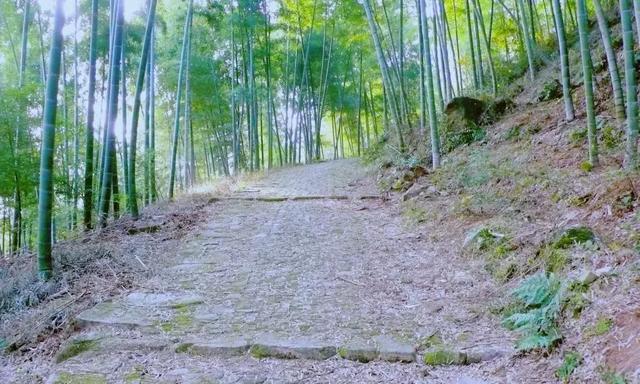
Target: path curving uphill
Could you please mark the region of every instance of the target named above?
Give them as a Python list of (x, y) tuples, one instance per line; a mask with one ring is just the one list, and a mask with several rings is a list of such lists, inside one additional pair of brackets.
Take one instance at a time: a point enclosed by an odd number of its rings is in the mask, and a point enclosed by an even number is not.
[(157, 282), (102, 303), (78, 315), (79, 331), (58, 352), (58, 363), (51, 363), (49, 382), (276, 383), (498, 383), (510, 381), (498, 372), (513, 357), (512, 340), (482, 303), (496, 288), (480, 266), (429, 242), (429, 236), (406, 224), (394, 203), (378, 195), (374, 179), (357, 160), (343, 160), (277, 170), (227, 197), (213, 197), (207, 208), (208, 221), (181, 243), (171, 255), (163, 255), (153, 267)]

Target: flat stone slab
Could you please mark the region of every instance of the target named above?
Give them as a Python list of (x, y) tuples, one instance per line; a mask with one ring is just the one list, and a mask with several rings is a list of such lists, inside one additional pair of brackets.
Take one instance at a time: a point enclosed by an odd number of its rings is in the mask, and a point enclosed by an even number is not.
[(240, 356), (244, 355), (249, 349), (251, 345), (249, 341), (242, 337), (236, 337), (231, 336), (227, 337), (222, 337), (210, 340), (193, 342), (194, 343), (183, 343), (176, 346), (176, 352), (186, 352), (194, 355), (203, 356), (219, 356), (223, 357)]
[(193, 294), (175, 293), (156, 293), (134, 292), (126, 296), (125, 303), (129, 305), (143, 307), (168, 307), (173, 308), (201, 304), (205, 301), (201, 296)]
[(338, 348), (338, 355), (343, 358), (348, 360), (361, 362), (362, 363), (367, 363), (375, 360), (379, 357), (379, 353), (376, 345), (372, 342), (368, 342), (361, 340), (353, 340), (346, 343)]
[(269, 357), (274, 358), (289, 359), (325, 360), (336, 355), (336, 347), (313, 339), (303, 338), (293, 338), (287, 339), (270, 336), (259, 336), (252, 344), (249, 352), (253, 357), (260, 358), (265, 358)]
[(82, 312), (75, 318), (80, 325), (104, 325), (130, 327), (142, 327), (151, 326), (155, 323), (153, 318), (143, 307), (137, 307), (127, 306), (119, 302), (103, 302), (96, 305), (92, 308)]
[(467, 357), (467, 363), (471, 364), (475, 363), (479, 363), (485, 361), (489, 361), (511, 355), (515, 352), (513, 348), (509, 348), (505, 346), (480, 346), (463, 350)]
[(465, 365), (469, 363), (467, 359), (466, 353), (458, 351), (442, 348), (438, 348), (427, 351), (424, 355), (423, 360), (426, 365), (436, 366), (443, 365)]
[(399, 362), (410, 363), (416, 361), (416, 352), (414, 347), (410, 344), (401, 342), (389, 336), (382, 335), (375, 338), (374, 339), (376, 343), (380, 360), (391, 362)]
[(178, 264), (167, 269), (172, 273), (179, 274), (187, 274), (191, 275), (198, 274), (204, 274), (211, 273), (224, 272), (226, 268), (222, 268), (213, 263), (204, 261), (205, 262), (198, 263), (194, 262)]
[(80, 373), (60, 372), (52, 375), (47, 379), (46, 384), (106, 384), (107, 380), (105, 376), (101, 374), (95, 373)]

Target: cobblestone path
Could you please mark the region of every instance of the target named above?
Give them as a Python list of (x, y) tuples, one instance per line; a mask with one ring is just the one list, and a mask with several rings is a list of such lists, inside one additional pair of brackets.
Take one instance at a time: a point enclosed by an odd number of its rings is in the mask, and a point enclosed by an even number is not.
[[(206, 208), (209, 220), (181, 244), (172, 255), (163, 255), (153, 267), (157, 282), (83, 312), (77, 319), (81, 329), (63, 348), (61, 362), (52, 366), (49, 382), (274, 383), (481, 383), (508, 382), (496, 372), (512, 354), (512, 341), (481, 302), (495, 288), (477, 264), (449, 254), (446, 246), (430, 244), (427, 237), (405, 223), (396, 206), (379, 196), (373, 179), (355, 159), (277, 170), (229, 196), (214, 197)], [(424, 364), (425, 356), (435, 365)]]

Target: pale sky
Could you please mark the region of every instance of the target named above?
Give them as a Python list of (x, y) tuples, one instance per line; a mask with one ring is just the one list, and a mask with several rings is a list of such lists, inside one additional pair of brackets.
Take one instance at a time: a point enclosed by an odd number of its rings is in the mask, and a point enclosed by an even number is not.
[[(136, 13), (144, 7), (147, 2), (146, 0), (125, 0), (125, 20), (131, 20)], [(66, 0), (64, 5), (66, 17), (73, 17), (74, 13), (75, 4), (75, 0)], [(38, 0), (38, 3), (42, 6), (43, 10), (52, 12), (55, 6), (55, 0)]]

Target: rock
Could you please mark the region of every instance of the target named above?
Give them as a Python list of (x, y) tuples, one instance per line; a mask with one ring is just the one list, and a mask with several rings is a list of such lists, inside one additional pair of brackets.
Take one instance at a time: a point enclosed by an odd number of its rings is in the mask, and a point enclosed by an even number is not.
[(177, 293), (156, 293), (134, 292), (128, 295), (125, 300), (125, 303), (135, 306), (148, 307), (169, 307), (174, 308), (193, 305), (202, 304), (204, 299), (201, 296), (189, 294)]
[(194, 355), (203, 356), (219, 356), (223, 357), (242, 356), (248, 351), (251, 345), (249, 341), (242, 337), (223, 337), (210, 340), (179, 344), (176, 348), (176, 352), (186, 352)]
[(480, 123), (480, 119), (485, 109), (485, 103), (480, 100), (468, 97), (455, 97), (445, 106), (445, 114), (449, 116), (456, 114), (458, 114), (464, 119), (478, 124)]
[(402, 199), (403, 201), (407, 201), (414, 198), (418, 196), (427, 190), (428, 186), (416, 183), (412, 186), (403, 194)]
[(311, 339), (306, 338), (288, 339), (282, 339), (272, 336), (259, 336), (250, 347), (249, 352), (253, 357), (260, 358), (265, 358), (269, 357), (273, 358), (290, 359), (325, 360), (336, 355), (336, 350), (335, 346), (330, 345)]
[(500, 119), (503, 115), (512, 109), (516, 106), (512, 100), (505, 98), (498, 98), (489, 102), (482, 115), (481, 120), (483, 124), (490, 124), (494, 123)]
[(425, 185), (416, 183), (408, 189), (402, 196), (403, 201), (407, 201), (419, 196), (428, 197), (434, 197), (439, 195), (439, 191), (435, 186), (431, 185)]
[(105, 376), (101, 374), (95, 373), (77, 373), (61, 372), (52, 375), (47, 379), (46, 384), (106, 384), (107, 380)]
[(583, 272), (579, 280), (583, 285), (589, 285), (597, 280), (599, 276), (591, 270), (588, 270)]
[(142, 233), (150, 233), (148, 234), (154, 233), (160, 230), (161, 229), (161, 225), (157, 224), (149, 224), (147, 225), (138, 225), (131, 227), (130, 226), (127, 230), (127, 234), (130, 235), (136, 235)]
[(475, 279), (469, 273), (462, 271), (456, 271), (454, 275), (452, 281), (457, 284), (462, 285), (473, 286), (475, 281)]
[(462, 145), (466, 145), (481, 140), (485, 137), (485, 131), (481, 126), (481, 118), (485, 109), (485, 103), (477, 99), (466, 97), (458, 97), (451, 100), (446, 106), (444, 123), (442, 127), (443, 145), (443, 149), (448, 152)]
[(434, 366), (443, 365), (467, 365), (467, 355), (462, 352), (453, 351), (451, 350), (438, 348), (438, 349), (433, 350), (425, 352), (423, 359), (425, 364)]
[(133, 327), (137, 327), (152, 326), (156, 320), (148, 313), (150, 312), (140, 307), (130, 307), (118, 302), (103, 302), (96, 305), (92, 308), (84, 311), (75, 318), (80, 325), (101, 325), (120, 326), (128, 328)]
[(554, 79), (549, 81), (544, 84), (542, 89), (538, 96), (538, 101), (540, 102), (552, 100), (560, 98), (563, 95), (562, 86), (558, 79)]
[(601, 277), (607, 276), (612, 274), (613, 269), (614, 268), (606, 266), (608, 267), (602, 267), (595, 270), (595, 274), (600, 278)]
[(479, 363), (485, 361), (489, 361), (511, 355), (513, 352), (512, 350), (506, 347), (483, 346), (479, 346), (464, 351), (467, 356), (466, 360), (467, 364)]
[(377, 359), (379, 355), (377, 348), (371, 343), (366, 342), (358, 340), (353, 340), (338, 348), (338, 355), (344, 359), (353, 361), (357, 361), (363, 363), (367, 363), (373, 361)]
[(406, 363), (415, 362), (416, 358), (416, 353), (414, 347), (409, 344), (400, 342), (388, 336), (379, 336), (374, 339), (377, 345), (378, 352), (380, 360), (391, 362), (402, 362)]

